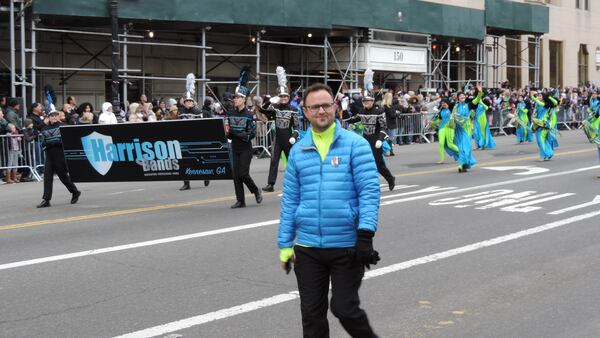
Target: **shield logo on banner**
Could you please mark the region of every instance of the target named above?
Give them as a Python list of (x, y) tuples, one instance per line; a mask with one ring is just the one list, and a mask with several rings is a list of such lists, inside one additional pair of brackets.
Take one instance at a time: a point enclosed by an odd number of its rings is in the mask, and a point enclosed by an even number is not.
[(94, 169), (100, 174), (104, 176), (111, 168), (113, 161), (106, 156), (106, 145), (112, 144), (112, 137), (110, 136), (103, 135), (97, 132), (94, 132), (89, 135), (81, 138), (83, 149), (88, 160)]

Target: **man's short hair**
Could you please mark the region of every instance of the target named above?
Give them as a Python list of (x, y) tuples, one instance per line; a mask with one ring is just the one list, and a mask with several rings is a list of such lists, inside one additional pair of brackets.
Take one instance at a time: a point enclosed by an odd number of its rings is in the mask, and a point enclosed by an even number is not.
[(308, 96), (313, 92), (323, 90), (327, 91), (332, 98), (333, 100), (333, 93), (330, 87), (324, 84), (320, 83), (315, 83), (307, 88), (303, 93), (303, 101), (306, 103)]

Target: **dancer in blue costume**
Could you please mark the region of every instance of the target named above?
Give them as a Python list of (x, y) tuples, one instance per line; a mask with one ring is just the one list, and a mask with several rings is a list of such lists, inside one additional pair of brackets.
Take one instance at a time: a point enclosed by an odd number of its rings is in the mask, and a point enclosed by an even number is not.
[[(491, 105), (491, 101), (489, 97), (484, 97), (486, 98), (478, 100), (477, 105), (475, 110), (473, 135), (477, 149), (495, 149), (496, 145), (491, 133), (487, 116), (486, 112)], [(480, 87), (478, 87), (478, 91), (481, 93)]]
[[(593, 93), (589, 101), (588, 106), (588, 112), (589, 114), (587, 118), (583, 123), (582, 129), (583, 129), (589, 141), (597, 146), (598, 156), (600, 160), (600, 101), (597, 93)], [(600, 178), (598, 175), (597, 178)]]
[(540, 153), (540, 161), (549, 161), (554, 155), (554, 148), (558, 146), (558, 143), (555, 136), (557, 134), (556, 125), (556, 114), (554, 109), (557, 105), (557, 100), (548, 94), (539, 94), (535, 91), (532, 91), (530, 96), (532, 101), (536, 102), (536, 106), (532, 117), (533, 123), (533, 129), (536, 135), (536, 139)]
[(518, 144), (522, 144), (525, 142), (533, 142), (533, 134), (529, 126), (530, 124), (528, 114), (531, 107), (524, 99), (522, 95), (518, 95), (518, 101), (516, 105), (516, 110), (515, 121), (517, 122), (516, 135), (517, 140)]
[(460, 92), (457, 97), (458, 99), (453, 108), (451, 118), (455, 124), (454, 133), (454, 143), (458, 148), (459, 152), (455, 152), (451, 149), (447, 148), (447, 152), (459, 163), (458, 173), (466, 172), (473, 167), (477, 162), (472, 155), (472, 142), (471, 144), (472, 133), (471, 110), (475, 108), (481, 99), (482, 94), (481, 87), (477, 87), (479, 91), (477, 97), (470, 101), (469, 101), (464, 93)]
[(429, 124), (432, 129), (436, 127), (439, 141), (439, 154), (440, 160), (438, 164), (444, 164), (445, 151), (452, 156), (459, 153), (459, 149), (454, 143), (455, 124), (451, 117), (450, 101), (447, 99), (442, 99), (440, 105), (440, 112), (431, 120)]

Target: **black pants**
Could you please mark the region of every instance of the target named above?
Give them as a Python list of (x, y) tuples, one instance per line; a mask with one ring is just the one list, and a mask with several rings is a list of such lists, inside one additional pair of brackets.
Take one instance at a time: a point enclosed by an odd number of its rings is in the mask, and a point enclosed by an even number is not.
[(289, 154), (291, 147), (289, 140), (276, 139), (272, 146), (271, 159), (268, 178), (268, 184), (275, 185), (278, 173), (278, 167), (282, 151), (289, 160)]
[(328, 289), (330, 278), (332, 287), (331, 308), (332, 313), (337, 317), (344, 328), (351, 336), (365, 338), (376, 337), (369, 323), (366, 313), (359, 307), (360, 303), (358, 292), (364, 273), (364, 267), (357, 263), (352, 248), (324, 249), (295, 246), (295, 272), (297, 279), (300, 296), (303, 331), (303, 337), (318, 338), (329, 337), (329, 327), (327, 318), (328, 302)]
[(388, 184), (394, 181), (394, 177), (389, 170), (386, 165), (383, 158), (383, 149), (381, 148), (376, 148), (373, 144), (371, 147), (374, 155), (377, 168), (378, 171), (384, 178), (388, 183)]
[(47, 200), (51, 200), (53, 188), (53, 178), (54, 174), (57, 174), (59, 178), (68, 190), (72, 194), (78, 191), (74, 183), (72, 182), (68, 173), (63, 151), (62, 146), (47, 148), (45, 152), (44, 179), (44, 186), (43, 199)]
[(234, 182), (236, 197), (237, 201), (245, 203), (245, 198), (243, 184), (247, 186), (251, 193), (255, 194), (258, 192), (258, 188), (251, 177), (249, 173), (252, 156), (252, 148), (247, 149), (239, 150), (233, 150), (233, 155), (232, 162), (233, 170)]

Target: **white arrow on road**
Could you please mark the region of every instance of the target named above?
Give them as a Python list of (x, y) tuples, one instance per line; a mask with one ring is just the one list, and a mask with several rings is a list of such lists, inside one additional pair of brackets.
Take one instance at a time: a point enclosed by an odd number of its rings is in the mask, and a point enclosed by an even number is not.
[(495, 167), (483, 167), (483, 169), (498, 171), (525, 170), (522, 172), (514, 173), (514, 175), (518, 175), (522, 176), (529, 175), (533, 175), (543, 173), (549, 171), (549, 169), (545, 168), (538, 167), (532, 166), (499, 166)]

